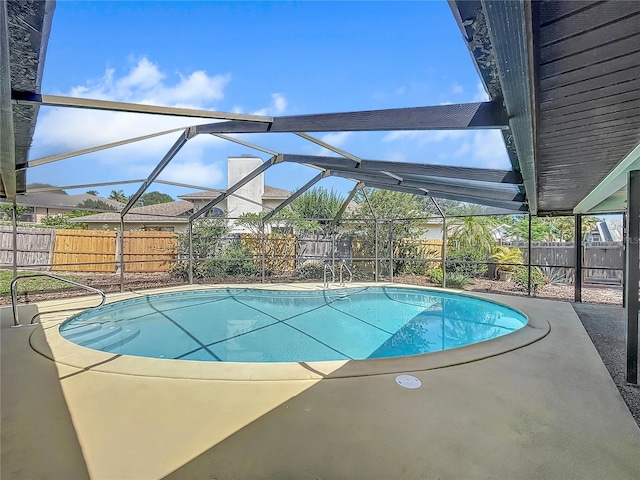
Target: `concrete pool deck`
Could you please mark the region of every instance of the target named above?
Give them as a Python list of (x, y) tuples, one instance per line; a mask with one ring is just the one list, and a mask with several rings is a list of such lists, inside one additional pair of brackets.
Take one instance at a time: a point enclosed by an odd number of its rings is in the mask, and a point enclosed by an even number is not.
[[(546, 333), (516, 349), (475, 361), (451, 361), (453, 366), (434, 364), (431, 355), (461, 355), (454, 350), (415, 358), (408, 371), (422, 381), (422, 388), (410, 390), (399, 387), (394, 380), (404, 365), (383, 368), (372, 376), (348, 364), (332, 365), (330, 371), (290, 376), (277, 380), (271, 375), (250, 377), (212, 376), (196, 361), (169, 377), (163, 360), (125, 358), (105, 359), (104, 354), (56, 341), (57, 326), (66, 315), (42, 315), (42, 326), (11, 329), (11, 308), (2, 308), (2, 478), (186, 479), (313, 478), (411, 479), (438, 478), (598, 478), (635, 479), (640, 477), (640, 432), (570, 303), (494, 295), (476, 295), (512, 305), (528, 314), (534, 324), (551, 326)], [(66, 305), (81, 306), (77, 299), (38, 303), (39, 311), (50, 311)], [(109, 295), (109, 302), (150, 291)], [(288, 286), (294, 289), (319, 288), (307, 284)], [(33, 304), (21, 309), (26, 324), (26, 310), (36, 310)], [(285, 288), (267, 284), (257, 288)], [(118, 361), (127, 368), (115, 370)], [(96, 296), (84, 301), (94, 305)]]

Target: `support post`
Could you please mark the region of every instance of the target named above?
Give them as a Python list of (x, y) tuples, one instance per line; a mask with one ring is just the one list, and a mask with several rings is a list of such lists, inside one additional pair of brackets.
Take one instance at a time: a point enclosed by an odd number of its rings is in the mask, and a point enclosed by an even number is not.
[(442, 287), (446, 289), (446, 262), (447, 248), (446, 250), (447, 238), (446, 215), (437, 202), (434, 197), (430, 196), (429, 197), (439, 213), (442, 218), (443, 225), (442, 230), (442, 237), (443, 241), (441, 253), (442, 259), (441, 257), (443, 276), (443, 282)]
[(446, 217), (447, 216), (443, 215), (443, 237), (442, 256), (442, 260), (443, 282), (442, 287), (446, 289), (446, 268), (447, 246), (447, 232)]
[(389, 268), (389, 272), (390, 282), (394, 281), (393, 256), (393, 220), (390, 221), (389, 234), (389, 262), (390, 260)]
[(527, 295), (531, 297), (531, 266), (532, 244), (532, 222), (531, 215), (529, 212), (528, 217), (528, 253), (527, 270), (528, 274), (527, 281)]
[(124, 218), (125, 217), (121, 216), (120, 221), (120, 236), (119, 240), (120, 250), (120, 292), (124, 292), (124, 272), (125, 268), (124, 257)]
[(575, 249), (574, 255), (575, 263), (574, 294), (574, 300), (577, 304), (582, 302), (582, 250), (582, 216), (578, 213), (575, 217), (574, 243)]
[(377, 282), (379, 281), (379, 259), (378, 254), (379, 256), (378, 245), (378, 233), (379, 227), (377, 217), (375, 220), (375, 231), (374, 229), (375, 241), (374, 245), (375, 251), (375, 258), (374, 277), (374, 281)]
[(333, 271), (335, 271), (335, 230), (333, 230), (331, 236), (332, 241), (331, 250), (331, 263)]
[(188, 274), (188, 280), (190, 285), (194, 284), (193, 283), (193, 222), (189, 220), (188, 231), (188, 255), (189, 253), (188, 266), (189, 269)]
[(627, 304), (626, 300), (626, 296), (627, 272), (626, 257), (627, 245), (627, 238), (628, 234), (627, 227), (627, 216), (626, 212), (623, 212), (622, 217), (622, 225), (623, 233), (622, 238), (623, 258), (622, 281), (622, 306), (626, 308)]
[(265, 284), (266, 278), (266, 267), (265, 263), (266, 249), (265, 239), (266, 241), (265, 232), (265, 224), (263, 220), (261, 223), (261, 235), (260, 239), (261, 253), (261, 283)]
[(628, 195), (627, 208), (627, 223), (628, 231), (626, 243), (626, 270), (627, 274), (626, 291), (627, 334), (626, 357), (626, 382), (638, 385), (638, 346), (639, 338), (640, 286), (640, 170), (629, 171), (627, 190)]
[(13, 281), (17, 278), (18, 267), (17, 269), (18, 261), (17, 263), (18, 255), (18, 247), (17, 224), (17, 208), (16, 204), (13, 204), (12, 209), (12, 233), (13, 253), (13, 267), (12, 265), (13, 273)]

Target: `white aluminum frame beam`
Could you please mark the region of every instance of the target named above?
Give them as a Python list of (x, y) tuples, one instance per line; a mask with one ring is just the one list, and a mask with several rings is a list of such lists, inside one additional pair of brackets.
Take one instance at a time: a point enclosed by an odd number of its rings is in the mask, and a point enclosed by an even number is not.
[(92, 109), (104, 111), (117, 111), (121, 112), (163, 115), (182, 117), (206, 118), (224, 120), (233, 120), (249, 122), (273, 122), (273, 117), (245, 114), (213, 111), (209, 110), (193, 109), (150, 105), (91, 99), (53, 95), (38, 94), (31, 92), (12, 91), (11, 96), (15, 104), (38, 104), (42, 106), (47, 106)]
[(266, 162), (255, 169), (243, 178), (217, 197), (213, 199), (200, 209), (192, 214), (189, 218), (190, 223), (196, 219), (210, 211), (214, 207), (221, 202), (236, 192), (236, 191), (275, 164), (282, 162), (281, 156), (277, 155), (272, 157)]

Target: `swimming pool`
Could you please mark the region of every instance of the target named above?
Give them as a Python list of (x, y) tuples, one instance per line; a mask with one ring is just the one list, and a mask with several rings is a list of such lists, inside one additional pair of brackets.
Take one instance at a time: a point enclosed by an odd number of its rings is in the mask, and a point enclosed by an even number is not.
[(523, 327), (527, 321), (526, 317), (514, 309), (489, 301), (446, 292), (396, 287), (364, 287), (346, 289), (314, 291), (285, 291), (248, 289), (215, 289), (153, 295), (114, 303), (78, 314), (62, 324), (59, 329), (62, 337), (79, 345), (101, 351), (143, 357), (222, 362), (298, 362), (402, 357), (450, 349), (481, 342), (505, 335)]

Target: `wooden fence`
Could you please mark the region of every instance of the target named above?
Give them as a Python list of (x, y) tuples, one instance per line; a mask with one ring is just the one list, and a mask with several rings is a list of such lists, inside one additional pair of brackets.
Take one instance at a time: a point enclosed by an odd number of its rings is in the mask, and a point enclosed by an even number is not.
[[(49, 265), (52, 254), (53, 240), (55, 236), (55, 230), (51, 229), (24, 227), (17, 227), (17, 261), (18, 265), (42, 266), (33, 268), (44, 270), (48, 269), (47, 265)], [(0, 267), (9, 268), (13, 265), (13, 227), (0, 226)]]
[(158, 272), (167, 271), (172, 265), (171, 260), (177, 259), (178, 243), (177, 235), (173, 232), (151, 231), (125, 231), (124, 242), (124, 250), (125, 272)]
[[(18, 256), (17, 260), (18, 266), (56, 271), (92, 272), (114, 273), (119, 267), (120, 258), (119, 251), (120, 245), (119, 232), (115, 231), (28, 228), (18, 227)], [(177, 235), (171, 232), (139, 231), (125, 231), (124, 248), (125, 272), (157, 272), (168, 271), (171, 265), (171, 260), (177, 259)], [(13, 228), (2, 226), (0, 230), (0, 268), (10, 268), (13, 264)]]
[(83, 230), (73, 230), (61, 229), (56, 231), (52, 271), (100, 272), (115, 272), (116, 250), (117, 231)]

